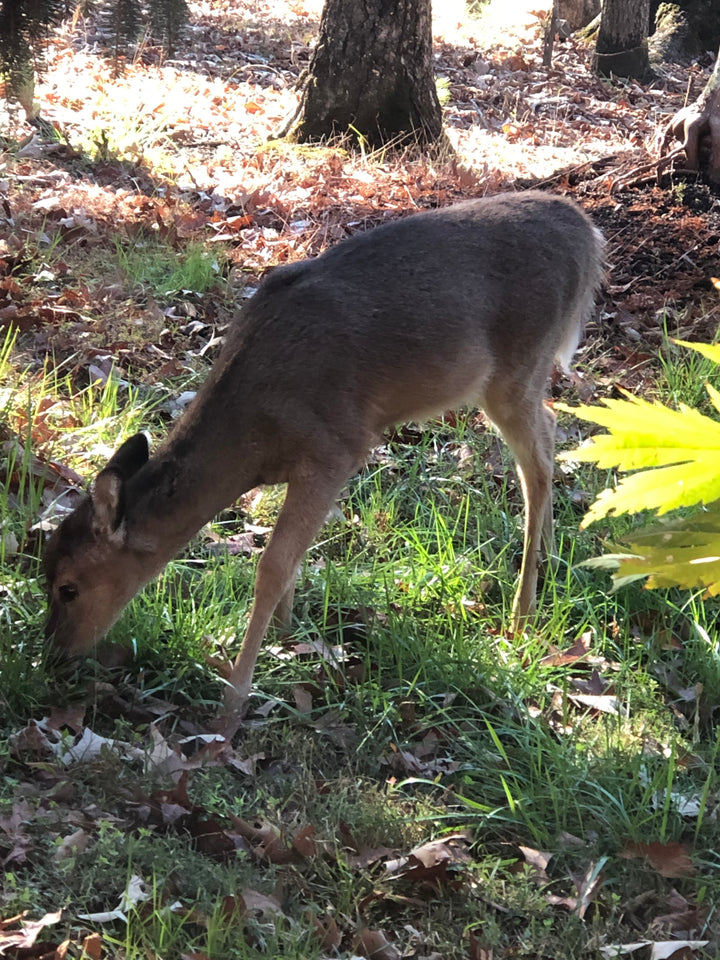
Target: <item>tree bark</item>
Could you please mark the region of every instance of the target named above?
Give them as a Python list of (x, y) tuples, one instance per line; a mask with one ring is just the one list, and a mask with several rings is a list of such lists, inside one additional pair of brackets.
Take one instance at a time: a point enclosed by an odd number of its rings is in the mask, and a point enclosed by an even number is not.
[(682, 140), (681, 147), (685, 153), (687, 170), (705, 170), (711, 182), (720, 184), (720, 48), (713, 72), (704, 90), (695, 102), (677, 112), (671, 119), (665, 128), (662, 150), (663, 154), (673, 139)]
[(699, 39), (703, 50), (714, 50), (720, 42), (720, 4), (715, 0), (660, 0), (651, 0), (650, 13), (651, 30), (654, 23), (657, 27), (658, 12), (662, 19), (663, 11), (678, 9), (685, 15), (692, 31)]
[(642, 79), (651, 75), (648, 56), (648, 41), (650, 0), (604, 0), (593, 65), (596, 72), (605, 76), (612, 74), (629, 78)]
[(597, 16), (600, 11), (601, 5), (600, 0), (556, 0), (557, 12), (558, 17), (568, 22), (568, 29), (572, 32), (579, 30), (586, 26)]
[(688, 17), (677, 3), (663, 3), (657, 12), (654, 22), (655, 28), (649, 39), (649, 53), (651, 65), (655, 66), (665, 63), (688, 63), (702, 56), (704, 49), (697, 33), (693, 28)]
[(442, 133), (442, 115), (434, 80), (431, 23), (431, 0), (325, 0), (317, 45), (310, 66), (297, 117), (287, 133), (294, 140), (305, 142), (351, 133), (372, 147), (411, 140), (428, 143), (438, 140)]

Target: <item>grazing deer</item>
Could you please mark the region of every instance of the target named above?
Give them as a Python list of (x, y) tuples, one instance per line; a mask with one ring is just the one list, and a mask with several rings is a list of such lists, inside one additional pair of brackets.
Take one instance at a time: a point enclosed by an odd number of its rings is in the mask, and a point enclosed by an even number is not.
[(469, 201), (398, 220), (345, 240), (317, 258), (277, 268), (265, 280), (233, 326), (218, 359), (190, 407), (152, 458), (144, 434), (128, 438), (97, 476), (88, 497), (60, 525), (47, 544), (44, 560), (49, 596), (48, 639), (55, 652), (71, 655), (86, 652), (102, 637), (134, 594), (163, 568), (207, 521), (255, 485), (287, 482), (287, 494), (273, 534), (258, 564), (251, 617), (226, 693), (226, 708), (240, 717), (246, 706), (258, 653), (271, 620), (289, 626), (298, 565), (349, 476), (356, 471), (385, 428), (411, 418), (420, 419), (465, 404), (479, 404), (507, 442), (515, 458), (525, 500), (524, 552), (510, 627), (518, 632), (534, 613), (539, 561), (552, 550), (552, 480), (554, 456), (554, 416), (543, 400), (554, 362), (567, 369), (601, 278), (603, 247), (601, 234), (574, 202), (536, 191)]

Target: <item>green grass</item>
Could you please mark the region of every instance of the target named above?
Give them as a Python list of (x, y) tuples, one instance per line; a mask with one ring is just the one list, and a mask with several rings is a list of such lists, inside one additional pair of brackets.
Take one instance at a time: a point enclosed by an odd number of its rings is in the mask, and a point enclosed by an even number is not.
[[(107, 957), (177, 959), (195, 950), (213, 957), (321, 958), (332, 954), (317, 925), (337, 923), (339, 955), (352, 956), (364, 927), (379, 928), (400, 949), (466, 959), (471, 934), (489, 950), (521, 957), (596, 957), (598, 946), (658, 937), (654, 919), (667, 913), (674, 888), (698, 911), (697, 939), (717, 937), (720, 884), (717, 823), (720, 673), (717, 604), (682, 594), (629, 589), (610, 596), (608, 577), (576, 566), (602, 548), (594, 532), (578, 533), (579, 514), (569, 495), (571, 486), (598, 483), (591, 472), (563, 479), (556, 492), (559, 563), (543, 583), (537, 627), (518, 639), (504, 635), (521, 548), (521, 498), (512, 477), (488, 472), (485, 463), (496, 442), (489, 433), (473, 439), (466, 420), (393, 439), (351, 483), (341, 505), (345, 520), (328, 523), (309, 552), (298, 581), (296, 634), (289, 643), (270, 637), (259, 659), (253, 709), (239, 739), (236, 756), (255, 764), (251, 773), (225, 762), (188, 770), (185, 797), (168, 773), (151, 765), (151, 724), (172, 741), (205, 724), (223, 693), (212, 658), (236, 649), (250, 607), (255, 558), (217, 556), (199, 536), (129, 607), (111, 635), (132, 651), (123, 666), (111, 668), (89, 661), (64, 680), (46, 674), (42, 659), (43, 594), (31, 532), (43, 482), (28, 475), (25, 497), (0, 499), (0, 523), (12, 526), (28, 554), (5, 553), (0, 571), (1, 818), (18, 811), (25, 858), (6, 862), (0, 902), (3, 917), (28, 910), (33, 917), (64, 907), (59, 937), (81, 942), (85, 930), (100, 930)], [(91, 438), (109, 446), (155, 416), (134, 393), (111, 384), (70, 395), (70, 382), (45, 378), (27, 396), (26, 407), (42, 411), (53, 392), (75, 426), (57, 433), (61, 456), (101, 463)], [(74, 703), (85, 704), (84, 723), (97, 734), (126, 741), (140, 751), (125, 760), (106, 749), (93, 762), (64, 765), (17, 736), (27, 722)], [(382, 864), (427, 840), (464, 829), (472, 839), (469, 857), (440, 876), (394, 878)], [(285, 845), (311, 825), (317, 845), (313, 854), (278, 861), (262, 854), (262, 844), (240, 835), (235, 818), (277, 831)], [(682, 844), (694, 860), (694, 874), (668, 878), (627, 853), (630, 843)], [(84, 920), (78, 915), (116, 909), (132, 876), (143, 878), (147, 899), (127, 908), (127, 923)], [(215, 529), (227, 535), (250, 521), (272, 522), (278, 499), (272, 497), (250, 517), (228, 510)], [(583, 876), (600, 881), (583, 911), (549, 903), (549, 894), (571, 904)], [(615, 698), (616, 713), (604, 713), (577, 699), (584, 683)], [(519, 845), (553, 853), (545, 878), (538, 882)], [(283, 914), (244, 908), (241, 892), (277, 896)], [(547, 658), (572, 648), (584, 635), (589, 657), (563, 664)], [(337, 648), (339, 665), (296, 645), (320, 640)], [(17, 849), (17, 841), (0, 828), (0, 854)], [(354, 857), (379, 846), (389, 851), (360, 865)], [(8, 401), (5, 417), (11, 424), (17, 408)], [(83, 842), (62, 843), (80, 829)]]
[(123, 242), (118, 238), (115, 243), (115, 251), (118, 267), (130, 287), (150, 290), (156, 297), (165, 297), (182, 292), (192, 292), (197, 295), (205, 293), (218, 283), (224, 261), (224, 251), (220, 248), (212, 250), (204, 243), (189, 243), (181, 254), (168, 244), (152, 239), (133, 242)]
[(720, 372), (717, 365), (697, 352), (675, 344), (671, 340), (672, 334), (667, 330), (667, 321), (664, 325), (666, 340), (665, 344), (659, 355), (661, 375), (660, 381), (664, 402), (673, 405), (684, 403), (696, 408), (707, 414), (712, 414), (713, 408), (709, 402), (705, 384), (709, 383), (716, 388), (720, 388)]

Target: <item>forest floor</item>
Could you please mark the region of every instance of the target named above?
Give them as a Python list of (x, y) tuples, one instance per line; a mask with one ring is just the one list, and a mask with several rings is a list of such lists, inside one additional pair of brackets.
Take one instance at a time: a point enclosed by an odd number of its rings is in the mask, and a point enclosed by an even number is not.
[[(652, 85), (607, 82), (590, 72), (590, 45), (574, 40), (557, 43), (551, 68), (540, 65), (540, 20), (520, 3), (499, 5), (499, 15), (473, 21), (458, 2), (436, 5), (437, 74), (445, 97), (445, 125), (456, 155), (430, 160), (412, 153), (360, 156), (338, 148), (300, 150), (273, 139), (297, 104), (299, 76), (308, 64), (319, 15), (317, 3), (224, 4), (213, 1), (195, 4), (187, 45), (172, 61), (148, 45), (120, 63), (104, 56), (103, 22), (83, 21), (60, 32), (48, 52), (47, 70), (36, 91), (43, 117), (55, 125), (63, 141), (49, 146), (16, 118), (7, 120), (8, 133), (26, 140), (3, 159), (7, 219), (0, 251), (8, 264), (41, 229), (65, 250), (98, 246), (109, 232), (131, 238), (147, 228), (160, 238), (186, 243), (210, 236), (230, 257), (233, 279), (252, 284), (270, 265), (314, 255), (341, 237), (397, 215), (499, 190), (543, 186), (576, 196), (607, 234), (609, 279), (599, 333), (616, 360), (633, 369), (645, 343), (657, 348), (664, 335), (663, 322), (681, 336), (713, 337), (719, 321), (710, 276), (716, 269), (716, 239), (720, 229), (716, 199), (704, 185), (668, 175), (658, 185), (652, 171), (622, 190), (623, 178), (655, 157), (664, 121), (704, 87), (710, 67), (665, 65)], [(53, 350), (58, 357), (76, 350), (77, 314), (92, 306), (89, 290), (60, 275), (56, 291), (45, 276), (49, 302), (39, 302), (34, 284), (26, 298), (6, 281), (0, 316), (24, 328), (37, 326), (37, 351)], [(157, 372), (163, 358), (130, 354), (105, 338), (102, 346), (116, 355), (113, 362)], [(130, 323), (156, 325), (155, 305), (138, 305)], [(113, 291), (101, 288), (103, 316), (114, 314)], [(686, 319), (685, 308), (695, 302), (704, 307)]]
[[(57, 139), (43, 138), (16, 110), (0, 110), (0, 326), (18, 334), (2, 359), (5, 380), (16, 377), (3, 428), (4, 448), (30, 446), (39, 507), (76, 503), (81, 481), (105, 460), (117, 440), (111, 429), (92, 433), (72, 402), (92, 385), (131, 387), (158, 403), (164, 423), (177, 413), (178, 394), (197, 384), (233, 315), (270, 267), (318, 254), (344, 237), (405, 214), (487, 194), (536, 187), (572, 196), (591, 214), (607, 238), (607, 277), (578, 360), (580, 400), (607, 396), (619, 386), (655, 399), (669, 337), (713, 341), (720, 325), (717, 287), (720, 199), (701, 179), (649, 170), (665, 120), (703, 89), (712, 64), (664, 65), (651, 84), (602, 80), (591, 72), (591, 46), (576, 39), (556, 43), (551, 67), (542, 67), (541, 19), (522, 3), (497, 2), (477, 18), (454, 0), (435, 2), (436, 69), (452, 151), (436, 157), (414, 150), (369, 153), (345, 143), (313, 148), (288, 145), (275, 137), (298, 102), (298, 82), (310, 59), (321, 8), (319, 0), (193, 0), (188, 33), (171, 59), (151, 44), (111, 57), (102, 14), (66, 24), (53, 35), (35, 96)], [(277, 699), (267, 701), (242, 746), (208, 744), (191, 757), (178, 747), (178, 734), (200, 736), (196, 705), (144, 686), (150, 674), (96, 684), (79, 704), (35, 702), (24, 710), (7, 653), (0, 695), (6, 744), (0, 757), (7, 784), (0, 798), (0, 852), (6, 873), (0, 899), (0, 952), (15, 957), (343, 956), (453, 958), (596, 956), (688, 957), (716, 948), (720, 927), (703, 870), (717, 873), (716, 859), (693, 865), (679, 813), (672, 833), (667, 806), (658, 835), (638, 821), (617, 854), (617, 863), (640, 861), (635, 886), (609, 883), (603, 833), (562, 831), (552, 868), (540, 844), (553, 834), (515, 818), (513, 773), (500, 777), (509, 813), (483, 807), (483, 787), (452, 754), (454, 737), (471, 738), (463, 724), (443, 733), (421, 718), (413, 693), (400, 698), (392, 736), (384, 740), (385, 719), (366, 729), (320, 709), (296, 743), (278, 734)], [(554, 687), (547, 707), (512, 686), (496, 691), (488, 679), (484, 758), (500, 769), (523, 763), (520, 738), (510, 752), (487, 718), (512, 726), (521, 700), (529, 712), (516, 729), (542, 714), (556, 740), (567, 722)], [(716, 760), (715, 707), (668, 678), (660, 700), (704, 758), (694, 766), (712, 772)], [(549, 651), (545, 668), (590, 666), (575, 691), (601, 700), (615, 691), (597, 675), (621, 670), (610, 655), (592, 659), (585, 634)], [(210, 873), (238, 857), (249, 867), (211, 907), (176, 907), (191, 871), (210, 890)], [(44, 527), (33, 515), (3, 546), (3, 564), (34, 576)], [(24, 610), (33, 627), (20, 690), (37, 663), (43, 612), (39, 586)], [(337, 778), (321, 768), (331, 750), (363, 756), (369, 740), (374, 760)], [(472, 847), (478, 837), (454, 802), (463, 792), (462, 807), (493, 823), (482, 869)], [(115, 807), (109, 798), (122, 766), (144, 755), (143, 773)], [(173, 831), (187, 836), (198, 859), (172, 871)], [(268, 530), (255, 518), (237, 552), (257, 554)], [(72, 739), (86, 744), (90, 773), (70, 774)], [(20, 649), (17, 613), (5, 612), (4, 651)], [(204, 765), (244, 778), (242, 788), (205, 779)], [(641, 761), (633, 786), (663, 807)], [(19, 505), (14, 468), (5, 465), (6, 509)], [(295, 687), (292, 720), (309, 713), (308, 692)], [(123, 851), (127, 887), (110, 868), (113, 845)], [(155, 856), (135, 855), (145, 831), (156, 834)], [(404, 780), (422, 782), (427, 792), (397, 797)], [(588, 736), (610, 701), (576, 727)], [(666, 689), (697, 708), (689, 722)], [(222, 925), (241, 931), (231, 947), (216, 930)], [(255, 797), (240, 815), (231, 790)], [(647, 737), (642, 750), (667, 761), (666, 753)], [(323, 803), (338, 790), (335, 827)], [(673, 773), (657, 766), (670, 798)], [(18, 589), (2, 587), (10, 611)], [(132, 911), (134, 939), (121, 931)], [(122, 740), (123, 760), (106, 758)], [(666, 640), (675, 652), (681, 642), (671, 629)], [(652, 651), (666, 649), (655, 630)], [(591, 841), (593, 856), (574, 852)], [(162, 924), (174, 930), (163, 947)], [(212, 713), (211, 694), (199, 712)]]

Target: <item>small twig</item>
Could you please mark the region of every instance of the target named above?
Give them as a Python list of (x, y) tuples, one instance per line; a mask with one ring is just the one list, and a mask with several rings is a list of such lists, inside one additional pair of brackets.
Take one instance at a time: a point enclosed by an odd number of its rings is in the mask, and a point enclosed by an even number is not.
[(590, 160), (563, 168), (551, 176), (533, 183), (535, 187), (540, 187), (552, 184), (564, 178), (576, 174), (589, 167), (592, 167), (600, 163), (606, 163), (613, 158), (611, 154), (610, 156), (594, 158)]
[(621, 189), (625, 189), (633, 185), (642, 178), (644, 174), (654, 171), (654, 178), (658, 182), (661, 171), (670, 164), (675, 159), (684, 152), (684, 146), (680, 145), (669, 153), (663, 156), (635, 167), (623, 174), (613, 181), (610, 187), (611, 193)]

